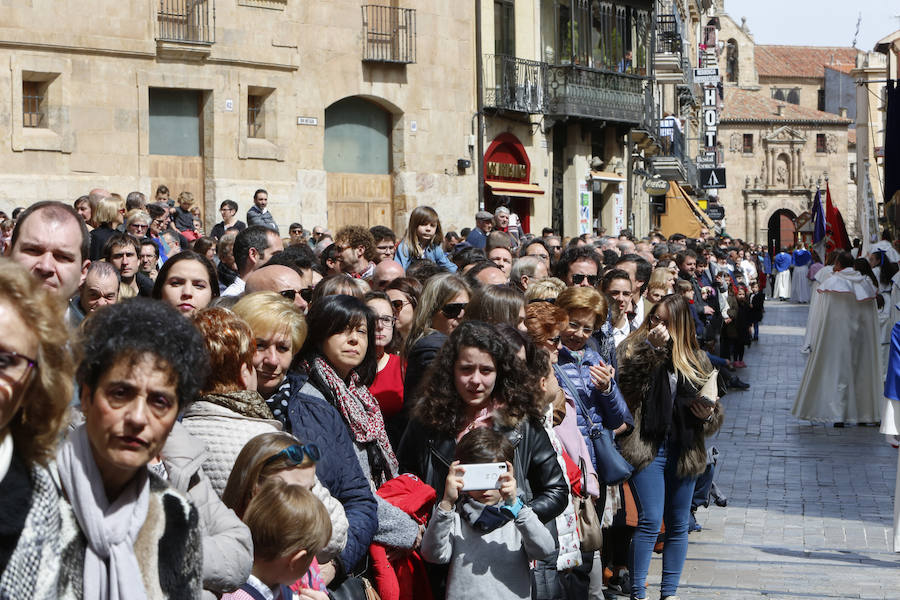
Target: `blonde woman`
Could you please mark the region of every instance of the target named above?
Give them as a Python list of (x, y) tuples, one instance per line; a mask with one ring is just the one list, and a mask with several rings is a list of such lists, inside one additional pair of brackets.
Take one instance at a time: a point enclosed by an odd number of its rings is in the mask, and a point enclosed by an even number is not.
[(531, 284), (525, 292), (525, 304), (538, 301), (547, 301), (552, 303), (566, 287), (565, 282), (555, 277), (549, 277), (539, 280)]
[(93, 213), (93, 219), (97, 226), (90, 233), (91, 241), (89, 257), (93, 261), (99, 260), (102, 256), (104, 247), (109, 238), (115, 234), (117, 229), (124, 221), (125, 210), (124, 201), (111, 197), (100, 198), (96, 209)]
[(618, 380), (622, 393), (634, 419), (634, 430), (621, 440), (621, 453), (636, 469), (629, 482), (638, 508), (639, 520), (633, 537), (630, 569), (632, 598), (646, 598), (645, 584), (653, 549), (664, 515), (666, 532), (663, 554), (663, 572), (660, 597), (664, 600), (674, 598), (687, 552), (690, 506), (696, 478), (704, 471), (706, 464), (705, 438), (719, 429), (724, 414), (718, 398), (711, 398), (709, 403), (702, 401), (698, 393), (713, 371), (705, 354), (698, 347), (694, 324), (687, 301), (681, 294), (665, 297), (652, 307), (642, 325), (625, 339), (618, 348)]
[(422, 258), (430, 260), (452, 273), (457, 272), (457, 267), (446, 255), (441, 245), (443, 235), (439, 218), (435, 210), (427, 206), (418, 206), (411, 213), (407, 231), (397, 248), (395, 260), (406, 269), (412, 260)]

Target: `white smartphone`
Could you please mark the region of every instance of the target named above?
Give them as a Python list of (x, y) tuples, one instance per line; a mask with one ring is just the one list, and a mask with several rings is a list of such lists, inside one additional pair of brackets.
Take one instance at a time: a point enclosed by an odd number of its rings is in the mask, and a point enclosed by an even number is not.
[(479, 463), (475, 464), (461, 464), (460, 467), (464, 468), (462, 491), (472, 491), (494, 489), (500, 489), (500, 484), (499, 479), (502, 474), (506, 473), (507, 467), (505, 463)]

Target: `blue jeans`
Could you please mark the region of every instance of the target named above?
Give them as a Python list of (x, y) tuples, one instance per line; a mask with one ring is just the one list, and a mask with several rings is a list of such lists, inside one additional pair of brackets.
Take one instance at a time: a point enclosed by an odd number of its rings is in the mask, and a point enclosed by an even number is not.
[(654, 548), (663, 519), (666, 527), (663, 555), (661, 597), (675, 595), (687, 553), (690, 510), (696, 478), (678, 478), (677, 473), (678, 453), (670, 453), (666, 442), (661, 446), (655, 459), (646, 467), (632, 476), (630, 482), (638, 512), (638, 525), (632, 539), (630, 554), (630, 570), (632, 598), (646, 598), (645, 584)]
[(726, 358), (722, 358), (707, 352), (707, 356), (714, 368), (721, 370), (726, 368), (728, 362)]
[(759, 336), (759, 321), (754, 321), (753, 324), (753, 340), (757, 340)]

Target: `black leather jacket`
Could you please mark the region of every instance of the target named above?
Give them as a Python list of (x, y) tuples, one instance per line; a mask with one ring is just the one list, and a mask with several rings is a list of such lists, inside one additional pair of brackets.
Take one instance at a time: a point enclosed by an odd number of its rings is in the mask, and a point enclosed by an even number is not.
[[(504, 433), (515, 448), (513, 466), (516, 477), (517, 487), (525, 493), (525, 504), (530, 506), (541, 520), (546, 523), (562, 513), (566, 506), (569, 491), (556, 457), (556, 453), (545, 430), (538, 424), (525, 419), (517, 425), (504, 427), (496, 424), (495, 429)], [(443, 497), (445, 481), (455, 454), (456, 440), (444, 433), (436, 431), (412, 419), (406, 430), (397, 452), (401, 472), (413, 473), (436, 490), (438, 499)]]

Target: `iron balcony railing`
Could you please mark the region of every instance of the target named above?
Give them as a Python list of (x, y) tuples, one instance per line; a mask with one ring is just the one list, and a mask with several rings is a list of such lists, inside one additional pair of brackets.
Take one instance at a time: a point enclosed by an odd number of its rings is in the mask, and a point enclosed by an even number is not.
[(180, 42), (198, 44), (212, 44), (215, 40), (215, 0), (159, 0), (158, 14), (159, 34), (158, 39), (162, 41)]
[(484, 89), (484, 106), (532, 114), (543, 113), (546, 107), (547, 65), (541, 62), (527, 60), (505, 55), (490, 55), (485, 55), (483, 79)]
[(675, 14), (658, 14), (657, 19), (656, 48), (656, 53), (668, 53), (681, 54), (683, 45), (682, 40), (682, 34), (679, 20)]
[(685, 136), (677, 122), (676, 118), (670, 116), (657, 120), (653, 125), (652, 129), (657, 135), (660, 145), (660, 150), (656, 157), (667, 157), (676, 158), (683, 162), (685, 158)]
[(416, 62), (416, 9), (410, 9), (378, 5), (362, 5), (363, 34), (363, 61), (407, 64)]
[(574, 116), (639, 124), (644, 114), (644, 90), (646, 78), (634, 75), (591, 69), (575, 65), (548, 66), (547, 105), (547, 113), (553, 115)]

